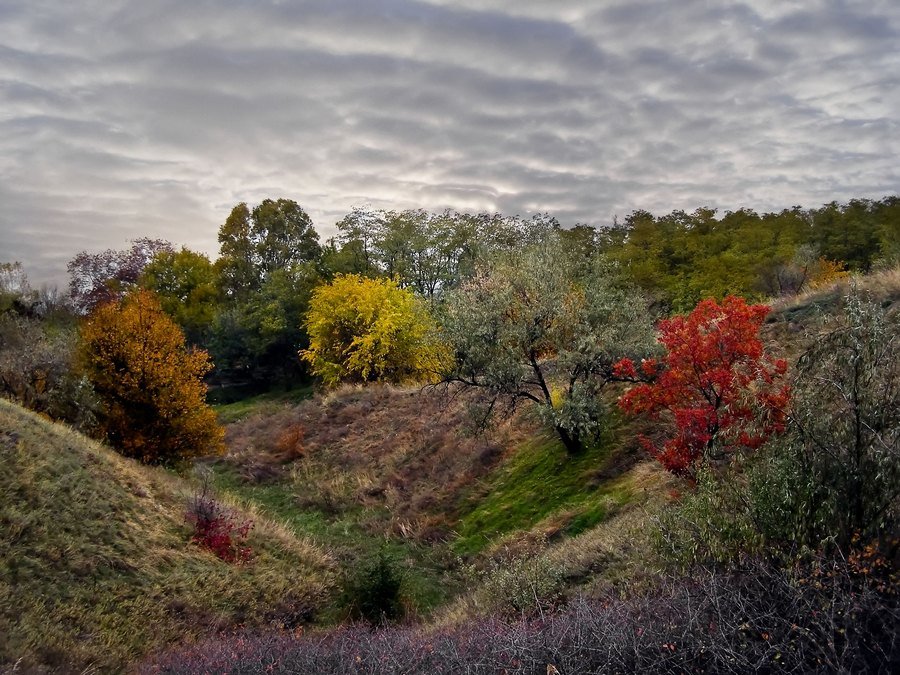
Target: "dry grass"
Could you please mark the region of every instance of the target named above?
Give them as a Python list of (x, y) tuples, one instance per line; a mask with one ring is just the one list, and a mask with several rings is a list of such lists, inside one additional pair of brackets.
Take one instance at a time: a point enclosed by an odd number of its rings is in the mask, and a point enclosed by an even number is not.
[(866, 276), (859, 275), (794, 295), (771, 300), (772, 311), (763, 332), (763, 336), (770, 351), (791, 361), (799, 357), (816, 337), (830, 317), (840, 313), (844, 300), (853, 285), (874, 301), (894, 312), (900, 311), (900, 266), (874, 272)]
[(438, 391), (377, 386), (347, 387), (317, 396), (290, 409), (255, 415), (229, 426), (227, 433), (228, 454), (224, 461), (236, 468), (244, 479), (251, 482), (290, 481), (300, 507), (314, 508), (327, 513), (356, 508), (376, 507), (391, 512), (393, 533), (433, 542), (449, 536), (449, 521), (462, 496), (497, 465), (506, 450), (514, 446), (525, 432), (514, 432), (511, 424), (481, 435), (465, 433), (469, 420), (465, 398), (451, 401)]
[(857, 275), (823, 286), (815, 287), (804, 291), (799, 294), (775, 299), (770, 303), (776, 316), (781, 314), (790, 316), (812, 306), (818, 307), (824, 310), (834, 307), (847, 292), (852, 285), (869, 294), (877, 301), (891, 305), (900, 301), (900, 266), (887, 269), (879, 270), (867, 275)]
[(250, 564), (231, 566), (189, 543), (190, 531), (184, 520), (185, 506), (193, 485), (163, 470), (141, 466), (60, 425), (54, 424), (0, 399), (0, 593), (0, 669), (19, 662), (19, 668), (30, 672), (91, 670), (120, 672), (128, 662), (164, 645), (193, 640), (217, 630), (242, 625), (294, 624), (312, 619), (331, 585), (333, 562), (318, 549), (256, 513), (240, 514), (256, 521), (248, 542), (255, 552)]

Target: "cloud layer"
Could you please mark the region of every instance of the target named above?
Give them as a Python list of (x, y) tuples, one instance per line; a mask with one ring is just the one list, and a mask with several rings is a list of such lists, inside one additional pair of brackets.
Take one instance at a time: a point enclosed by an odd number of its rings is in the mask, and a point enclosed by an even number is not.
[(710, 1), (586, 0), (340, 0), (276, 1), (5, 0), (0, 9), (0, 260), (22, 260), (33, 282), (65, 282), (65, 262), (81, 249), (121, 248), (135, 236), (161, 237), (215, 254), (217, 229), (235, 203), (279, 196), (295, 199), (308, 210), (324, 236), (353, 205), (500, 210), (507, 213), (552, 212), (564, 223), (606, 224), (638, 207), (660, 212), (703, 205), (764, 210), (900, 193), (900, 6), (892, 0), (770, 0), (742, 4)]

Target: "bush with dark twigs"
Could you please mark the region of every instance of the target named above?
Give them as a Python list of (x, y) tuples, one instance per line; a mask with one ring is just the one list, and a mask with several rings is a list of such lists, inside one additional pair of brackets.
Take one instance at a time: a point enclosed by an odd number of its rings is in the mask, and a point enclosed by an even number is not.
[(497, 673), (518, 674), (551, 672), (549, 664), (565, 675), (596, 673), (833, 673), (889, 673), (900, 669), (900, 618), (895, 587), (879, 585), (844, 560), (821, 561), (787, 570), (759, 562), (747, 563), (727, 573), (704, 567), (685, 577), (667, 579), (653, 591), (627, 598), (576, 599), (559, 612), (532, 619), (480, 618), (459, 626), (432, 628), (397, 626), (374, 631), (364, 624), (342, 626), (322, 633), (279, 633), (226, 635), (151, 659), (138, 670), (142, 673), (315, 673), (319, 674), (460, 673)]
[(252, 555), (251, 547), (244, 545), (253, 523), (249, 520), (240, 522), (232, 512), (215, 499), (211, 492), (208, 476), (190, 500), (185, 518), (193, 527), (192, 542), (212, 552), (223, 561), (231, 563), (247, 563)]

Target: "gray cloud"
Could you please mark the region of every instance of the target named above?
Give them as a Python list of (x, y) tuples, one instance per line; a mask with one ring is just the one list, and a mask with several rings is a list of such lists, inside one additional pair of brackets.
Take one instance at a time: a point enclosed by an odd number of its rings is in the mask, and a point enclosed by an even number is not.
[(65, 282), (65, 262), (80, 250), (122, 246), (138, 236), (161, 237), (215, 254), (217, 229), (235, 203), (271, 197), (293, 197), (309, 211), (324, 236), (352, 206), (485, 209), (516, 213), (551, 211), (567, 226), (579, 221), (602, 225), (635, 209), (752, 208), (761, 210), (896, 193), (900, 184), (900, 77), (900, 8), (889, 0), (773, 0), (746, 2), (627, 0), (599, 3), (593, 0), (347, 0), (269, 1), (5, 0), (0, 12), (0, 260), (21, 259), (33, 281)]

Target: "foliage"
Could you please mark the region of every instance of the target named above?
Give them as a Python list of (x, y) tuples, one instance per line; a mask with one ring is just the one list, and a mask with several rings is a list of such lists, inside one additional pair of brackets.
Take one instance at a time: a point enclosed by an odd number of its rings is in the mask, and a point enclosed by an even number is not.
[(219, 376), (234, 380), (252, 380), (271, 383), (275, 381), (295, 381), (303, 376), (302, 365), (296, 357), (298, 350), (309, 344), (306, 331), (297, 318), (306, 313), (313, 289), (320, 283), (320, 277), (312, 263), (304, 263), (288, 269), (276, 270), (270, 274), (259, 290), (238, 304), (225, 307), (217, 316), (213, 325), (209, 345)]
[(101, 305), (82, 323), (79, 353), (80, 369), (92, 383), (103, 404), (100, 425), (110, 443), (124, 454), (147, 463), (169, 463), (185, 458), (223, 452), (223, 432), (216, 423), (214, 412), (204, 402), (206, 387), (201, 378), (211, 369), (206, 352), (186, 348), (183, 334), (164, 312), (155, 296), (148, 291), (137, 290), (118, 302)]
[(218, 281), (214, 266), (206, 256), (183, 247), (180, 251), (164, 250), (157, 253), (143, 270), (140, 280), (140, 285), (156, 294), (164, 311), (177, 323), (184, 332), (188, 342), (197, 345), (205, 344), (216, 313), (218, 302)]
[[(720, 304), (711, 299), (703, 301), (687, 316), (677, 316), (660, 322), (660, 341), (667, 350), (663, 361), (647, 360), (640, 364), (641, 375), (654, 380), (634, 387), (620, 399), (621, 408), (633, 414), (645, 414), (655, 420), (663, 419), (672, 429), (661, 446), (645, 436), (640, 439), (644, 447), (674, 474), (693, 474), (699, 461), (721, 460), (741, 448), (757, 448), (771, 436), (784, 430), (789, 388), (782, 380), (788, 366), (784, 360), (774, 360), (765, 352), (758, 332), (770, 309), (764, 305), (749, 305), (741, 298), (729, 296)], [(625, 359), (616, 368), (625, 376), (635, 378), (639, 375), (633, 361)]]
[(170, 242), (157, 239), (141, 238), (132, 241), (132, 247), (122, 251), (110, 249), (97, 253), (81, 252), (66, 265), (70, 276), (70, 295), (77, 310), (83, 314), (87, 314), (99, 305), (119, 299), (136, 286), (144, 269), (158, 253), (174, 251)]
[(267, 199), (251, 210), (244, 202), (235, 207), (219, 231), (220, 257), (216, 262), (222, 304), (211, 329), (209, 347), (217, 367), (217, 375), (228, 383), (253, 381), (266, 382), (295, 380), (305, 375), (296, 357), (297, 350), (307, 347), (307, 338), (297, 318), (306, 312), (311, 291), (320, 281), (319, 266), (322, 250), (308, 214), (295, 202), (285, 199), (273, 200)]
[(31, 290), (27, 277), (20, 262), (6, 262), (0, 264), (0, 315), (13, 311), (21, 314)]
[(544, 214), (539, 214), (529, 220), (486, 213), (472, 214), (448, 210), (438, 213), (429, 213), (423, 210), (387, 211), (373, 211), (356, 208), (336, 225), (340, 233), (329, 256), (330, 264), (337, 265), (333, 272), (351, 272), (369, 276), (384, 276), (396, 280), (401, 288), (410, 288), (431, 301), (473, 275), (477, 264), (500, 252), (508, 252), (529, 244), (547, 232), (559, 229), (558, 221)]
[(220, 257), (216, 263), (224, 296), (227, 301), (240, 303), (259, 290), (274, 272), (317, 260), (321, 254), (321, 248), (318, 243), (318, 236), (307, 213), (295, 201), (284, 199), (265, 199), (251, 211), (245, 203), (237, 204), (219, 231)]
[(209, 476), (205, 478), (201, 486), (190, 499), (185, 517), (188, 523), (193, 527), (192, 542), (212, 552), (223, 561), (240, 564), (248, 562), (252, 555), (252, 549), (246, 545), (247, 536), (254, 523), (250, 520), (239, 522), (235, 514), (223, 506), (211, 493)]
[(643, 289), (651, 293), (663, 306), (686, 312), (704, 298), (738, 295), (752, 299), (797, 292), (820, 275), (824, 279), (839, 271), (868, 272), (875, 263), (887, 264), (898, 259), (897, 236), (900, 231), (900, 198), (887, 197), (879, 201), (853, 200), (846, 204), (831, 203), (816, 209), (791, 208), (775, 213), (760, 214), (747, 209), (717, 214), (714, 210), (701, 208), (689, 214), (679, 210), (659, 217), (640, 209), (596, 236), (598, 249), (620, 263)]
[(815, 338), (798, 363), (790, 421), (790, 434), (785, 438), (783, 451), (790, 459), (795, 480), (784, 486), (794, 520), (789, 534), (807, 541), (832, 537), (845, 546), (856, 532), (867, 538), (894, 531), (900, 521), (898, 502), (900, 486), (900, 322), (895, 314), (864, 298), (860, 292), (852, 289), (845, 301), (842, 315)]
[(381, 549), (377, 554), (360, 564), (347, 581), (345, 592), (352, 614), (376, 626), (381, 626), (402, 618), (405, 612), (401, 594), (404, 580), (404, 574), (398, 563), (385, 549)]
[(490, 558), (482, 569), (471, 565), (467, 571), (469, 578), (477, 584), (476, 598), (489, 612), (509, 616), (537, 615), (552, 611), (562, 600), (564, 582), (562, 568), (544, 556), (515, 553), (507, 549)]
[(339, 275), (331, 283), (315, 288), (306, 317), (306, 327), (310, 342), (309, 348), (300, 352), (301, 358), (309, 364), (313, 373), (321, 377), (329, 385), (345, 382), (366, 382), (377, 381), (398, 382), (428, 378), (439, 371), (444, 350), (436, 339), (434, 324), (424, 306), (409, 290), (401, 289), (395, 281), (370, 279), (354, 275)]
[(84, 431), (90, 431), (95, 425), (98, 402), (89, 381), (74, 372), (75, 331), (55, 326), (39, 319), (7, 313), (0, 315), (0, 393), (33, 410), (44, 413), (55, 419), (65, 421)]
[(697, 473), (695, 490), (684, 495), (661, 518), (664, 549), (682, 563), (710, 560), (727, 561), (752, 551), (775, 556), (792, 555), (837, 545), (846, 554), (856, 538), (867, 542), (891, 537), (898, 529), (897, 491), (900, 472), (900, 326), (896, 318), (854, 290), (846, 297), (842, 316), (815, 337), (798, 362), (786, 433), (735, 464), (718, 471), (706, 466)]
[(498, 260), (449, 295), (441, 315), (444, 332), (456, 356), (454, 367), (445, 374), (445, 380), (484, 391), (487, 397), (485, 421), (498, 405), (511, 408), (523, 400), (534, 404), (550, 428), (554, 429), (571, 453), (581, 452), (585, 442), (600, 431), (607, 414), (600, 392), (616, 377), (612, 366), (623, 357), (645, 356), (654, 349), (653, 333), (644, 301), (636, 291), (616, 278), (616, 270), (599, 264), (583, 279), (576, 279), (553, 232), (541, 245), (529, 248), (514, 258)]

